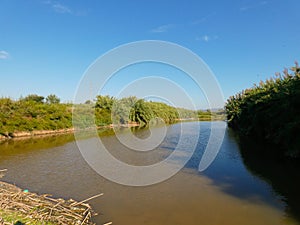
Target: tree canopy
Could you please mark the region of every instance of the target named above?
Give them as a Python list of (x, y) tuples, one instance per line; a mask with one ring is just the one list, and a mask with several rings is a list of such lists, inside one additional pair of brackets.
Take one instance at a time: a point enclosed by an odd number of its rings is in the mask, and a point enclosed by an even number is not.
[(46, 103), (51, 104), (59, 104), (60, 102), (60, 98), (58, 98), (55, 94), (51, 94), (47, 96), (46, 99)]
[(283, 74), (277, 73), (275, 77), (269, 79), (264, 82), (261, 81), (259, 85), (254, 85), (254, 87), (245, 90), (228, 99), (225, 107), (229, 126), (236, 130), (241, 134), (246, 136), (250, 136), (257, 140), (262, 140), (268, 143), (276, 145), (281, 153), (291, 156), (299, 157), (300, 151), (300, 137), (299, 139), (300, 126), (300, 69), (297, 62), (290, 70), (284, 69)]
[(36, 95), (30, 95), (17, 101), (14, 101), (8, 98), (0, 98), (0, 133), (4, 134), (11, 133), (17, 131), (49, 130), (54, 130), (59, 129), (68, 128), (72, 127), (72, 109), (71, 105), (65, 104), (45, 104), (43, 101), (44, 97)]
[(134, 96), (118, 99), (108, 95), (104, 96), (98, 95), (93, 101), (89, 100), (82, 104), (78, 104), (74, 105), (70, 104), (60, 103), (60, 99), (55, 94), (51, 94), (46, 97), (35, 94), (31, 94), (18, 100), (13, 100), (9, 98), (0, 98), (0, 134), (6, 135), (13, 133), (23, 131), (68, 129), (74, 126), (82, 128), (88, 128), (92, 126), (100, 127), (111, 124), (124, 124), (133, 123), (143, 125), (147, 125), (150, 123), (160, 123), (162, 119), (166, 124), (173, 123), (181, 119), (199, 119), (211, 120), (215, 114), (205, 111), (196, 111), (180, 108), (176, 108), (161, 102), (145, 101)]

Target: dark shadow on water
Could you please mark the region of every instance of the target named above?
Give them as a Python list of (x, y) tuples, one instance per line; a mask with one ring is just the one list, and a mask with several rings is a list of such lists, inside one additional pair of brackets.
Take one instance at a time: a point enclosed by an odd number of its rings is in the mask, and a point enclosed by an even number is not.
[[(206, 176), (212, 180), (213, 184), (221, 188), (222, 191), (233, 196), (253, 202), (261, 202), (266, 203), (286, 212), (287, 217), (291, 216), (300, 221), (300, 169), (299, 162), (291, 162), (272, 158), (268, 155), (263, 155), (261, 149), (267, 147), (258, 143), (252, 142), (242, 141), (238, 139), (232, 130), (227, 128), (222, 146), (218, 155), (209, 168), (203, 172), (197, 172), (201, 175)], [(186, 165), (186, 167), (194, 170), (198, 170), (198, 166), (201, 159), (207, 143), (207, 137), (201, 139), (201, 136), (199, 143), (193, 156)]]
[[(233, 138), (231, 133), (226, 130), (225, 137), (221, 148), (216, 158), (210, 166), (204, 171), (198, 174), (200, 175), (204, 175), (211, 179), (214, 184), (222, 189), (226, 193), (240, 198), (252, 200), (255, 199), (259, 199), (264, 202), (274, 205), (274, 196), (269, 195), (270, 190), (264, 184), (260, 179), (255, 177), (250, 174), (244, 165), (240, 155), (236, 140)], [(200, 142), (195, 153), (191, 159), (186, 166), (186, 167), (198, 170), (198, 166), (201, 159), (204, 151), (207, 144), (207, 138)]]
[[(276, 158), (271, 155), (272, 149), (264, 150), (271, 147), (256, 142), (239, 139), (231, 129), (227, 129), (222, 146), (218, 155), (210, 167), (198, 175), (204, 175), (211, 179), (214, 185), (220, 187), (222, 191), (233, 196), (253, 202), (263, 202), (285, 211), (287, 217), (292, 217), (296, 219), (300, 222), (300, 162), (280, 159)], [(200, 136), (200, 140), (194, 155), (186, 165), (186, 167), (197, 171), (199, 163), (207, 144), (207, 137), (202, 140)], [(262, 152), (269, 152), (267, 154)]]
[(243, 161), (249, 171), (254, 175), (266, 181), (273, 189), (278, 195), (282, 196), (282, 200), (287, 204), (286, 213), (293, 216), (300, 222), (300, 161), (298, 160), (286, 159), (280, 158), (271, 153), (274, 152), (274, 147), (272, 148), (263, 144), (256, 144), (252, 141), (246, 140), (240, 140), (240, 150)]

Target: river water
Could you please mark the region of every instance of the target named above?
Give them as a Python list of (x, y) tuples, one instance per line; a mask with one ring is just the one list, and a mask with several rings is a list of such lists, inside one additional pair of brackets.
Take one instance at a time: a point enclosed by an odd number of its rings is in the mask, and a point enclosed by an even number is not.
[[(73, 135), (68, 134), (59, 136), (7, 141), (0, 144), (0, 169), (9, 169), (3, 180), (40, 194), (49, 193), (55, 197), (72, 198), (78, 200), (82, 200), (99, 193), (105, 193), (102, 197), (89, 201), (95, 211), (100, 214), (93, 219), (98, 225), (111, 221), (117, 225), (155, 225), (208, 224), (248, 224), (254, 225), (299, 224), (300, 209), (299, 188), (300, 175), (298, 166), (281, 161), (275, 161), (264, 155), (245, 155), (244, 149), (256, 151), (261, 147), (254, 143), (243, 145), (238, 140), (230, 129), (225, 128), (225, 136), (219, 153), (211, 165), (203, 172), (198, 171), (199, 162), (207, 145), (210, 129), (212, 123), (223, 125), (222, 122), (190, 122), (183, 125), (192, 127), (200, 125), (201, 129), (195, 152), (183, 169), (174, 176), (167, 180), (157, 184), (141, 187), (124, 186), (110, 181), (96, 173), (83, 158), (78, 148)], [(166, 158), (176, 148), (176, 133), (181, 133), (181, 124), (175, 124), (168, 127), (167, 136), (157, 149), (147, 153), (138, 152), (130, 150), (121, 144), (111, 130), (104, 130), (99, 133), (100, 138), (112, 155), (127, 163), (138, 165), (150, 165)], [(123, 133), (133, 132), (138, 138), (146, 138), (149, 133), (148, 129), (124, 128)], [(86, 147), (89, 148), (89, 143), (94, 137), (87, 136), (78, 141), (86, 143)], [(187, 139), (186, 147), (190, 144)]]

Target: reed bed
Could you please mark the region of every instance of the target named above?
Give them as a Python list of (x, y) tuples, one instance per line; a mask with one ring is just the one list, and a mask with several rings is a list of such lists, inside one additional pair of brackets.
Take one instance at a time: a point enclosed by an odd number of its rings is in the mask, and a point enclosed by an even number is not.
[[(65, 225), (69, 224), (80, 225), (89, 225), (94, 224), (91, 219), (96, 214), (91, 207), (87, 202), (104, 194), (103, 193), (94, 196), (83, 201), (78, 202), (72, 199), (66, 200), (60, 198), (58, 199), (52, 198), (49, 194), (40, 195), (23, 190), (19, 188), (14, 185), (10, 184), (0, 181), (0, 210), (6, 212), (17, 213), (22, 215), (27, 222), (23, 222), (20, 224), (33, 224), (33, 222), (39, 224), (54, 224)], [(0, 215), (0, 224), (13, 224), (11, 223), (5, 223), (3, 219)], [(0, 179), (4, 172), (5, 174), (5, 170), (0, 170)]]

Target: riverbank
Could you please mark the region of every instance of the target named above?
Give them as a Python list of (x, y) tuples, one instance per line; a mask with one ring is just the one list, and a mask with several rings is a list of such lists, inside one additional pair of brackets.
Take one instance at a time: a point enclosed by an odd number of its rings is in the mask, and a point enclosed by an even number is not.
[(0, 134), (0, 140), (2, 140), (14, 138), (20, 138), (37, 136), (41, 136), (52, 135), (61, 134), (74, 133), (75, 129), (73, 128), (69, 128), (67, 129), (49, 130), (42, 130), (26, 131), (22, 131), (10, 133), (4, 133)]
[(300, 138), (299, 140), (300, 125), (300, 68), (297, 63), (289, 70), (285, 70), (283, 75), (280, 74), (256, 85), (237, 94), (228, 99), (225, 107), (227, 115), (228, 125), (237, 132), (240, 136), (244, 136), (250, 138), (256, 142), (261, 142), (275, 147), (268, 153), (276, 155), (282, 158), (300, 159)]
[[(0, 141), (4, 140), (13, 139), (20, 139), (36, 137), (49, 136), (64, 134), (68, 134), (69, 133), (71, 134), (75, 132), (77, 130), (74, 128), (66, 128), (68, 129), (48, 130), (43, 130), (23, 131), (19, 131), (11, 133), (6, 132), (2, 133), (0, 133)], [(133, 127), (140, 126), (140, 124), (136, 123), (129, 123), (127, 124), (111, 124), (102, 126), (98, 126), (97, 129), (115, 128), (120, 127)], [(85, 129), (88, 130), (89, 130), (89, 128)]]
[(76, 224), (89, 225), (94, 224), (90, 219), (97, 214), (92, 209), (90, 205), (86, 203), (88, 201), (94, 198), (101, 196), (102, 194), (97, 195), (83, 201), (78, 202), (72, 199), (67, 200), (51, 198), (49, 195), (38, 195), (27, 190), (23, 190), (14, 185), (0, 181), (0, 224), (34, 224), (38, 225), (47, 224), (51, 225), (60, 224)]
[[(20, 140), (24, 139), (49, 136), (52, 136), (64, 134), (72, 134), (77, 130), (74, 128), (65, 128), (67, 129), (49, 130), (43, 130), (23, 131), (19, 131), (8, 133), (10, 132), (4, 132), (0, 133), (0, 142), (12, 139), (17, 140), (15, 139)], [(183, 122), (192, 122), (197, 121), (201, 122), (212, 121), (224, 121), (226, 116), (222, 115), (220, 117), (200, 118), (177, 119), (175, 121), (180, 123)], [(136, 122), (129, 122), (131, 123), (121, 124), (113, 124), (98, 126), (97, 129), (106, 129), (121, 128), (125, 128), (138, 127), (142, 125)], [(89, 130), (92, 128), (87, 128), (84, 130)]]

